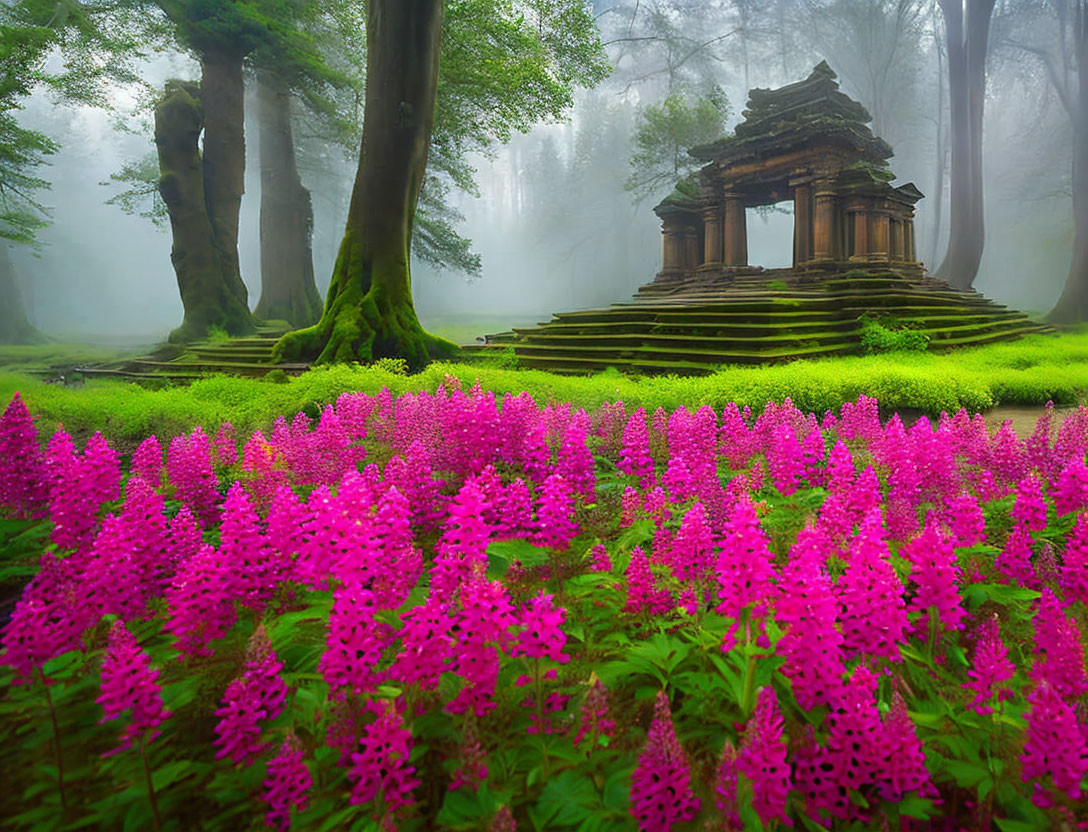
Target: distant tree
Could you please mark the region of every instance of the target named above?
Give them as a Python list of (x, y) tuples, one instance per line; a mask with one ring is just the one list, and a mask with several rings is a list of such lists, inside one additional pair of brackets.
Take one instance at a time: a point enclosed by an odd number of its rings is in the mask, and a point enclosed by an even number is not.
[(607, 73), (594, 23), (582, 0), (447, 0), (445, 22), (441, 0), (371, 0), (367, 9), (367, 78), (362, 145), (346, 231), (321, 319), (317, 325), (285, 336), (276, 348), (279, 356), (324, 362), (366, 360), (384, 356), (403, 357), (414, 367), (454, 349), (453, 345), (424, 332), (416, 316), (410, 284), (410, 248), (429, 155), (433, 153), (451, 182), (464, 189), (474, 189), (466, 152), (486, 149), (542, 118), (557, 117), (572, 100), (574, 86), (594, 83)]
[(703, 165), (688, 155), (687, 150), (693, 146), (720, 138), (725, 133), (725, 124), (730, 111), (724, 91), (715, 86), (705, 97), (682, 91), (673, 92), (659, 103), (646, 106), (640, 111), (633, 140), (634, 152), (630, 160), (631, 172), (626, 182), (627, 189), (633, 192), (638, 200), (662, 195)]
[(1053, 323), (1068, 324), (1088, 321), (1088, 0), (1039, 0), (1011, 10), (1017, 29), (1005, 25), (999, 42), (1002, 46), (1012, 48), (1029, 57), (1041, 67), (1049, 85), (1057, 96), (1072, 128), (1073, 152), (1071, 183), (1074, 234), (1072, 261), (1061, 296), (1048, 317)]
[[(37, 234), (48, 223), (49, 213), (38, 194), (50, 184), (40, 173), (40, 168), (59, 145), (43, 133), (22, 127), (17, 119), (22, 102), (38, 85), (48, 88), (63, 100), (105, 105), (104, 81), (130, 81), (134, 78), (126, 61), (134, 52), (134, 44), (126, 39), (126, 22), (122, 17), (114, 30), (102, 26), (98, 16), (76, 4), (57, 3), (53, 0), (20, 0), (0, 5), (0, 343), (29, 343), (43, 339), (28, 321), (9, 252), (11, 245), (38, 245)], [(46, 56), (53, 50), (60, 50), (61, 68), (46, 69)]]
[(958, 288), (970, 288), (977, 274), (985, 243), (982, 165), (982, 142), (989, 35), (995, 0), (938, 0), (945, 26), (949, 93), (951, 161), (950, 174), (950, 233), (948, 250), (936, 274)]

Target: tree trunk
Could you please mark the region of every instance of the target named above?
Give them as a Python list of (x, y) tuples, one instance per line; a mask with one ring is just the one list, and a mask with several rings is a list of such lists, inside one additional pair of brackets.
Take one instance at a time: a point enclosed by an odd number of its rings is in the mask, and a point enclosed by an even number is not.
[(292, 132), (290, 91), (271, 73), (260, 73), (258, 79), (258, 100), (260, 135), (261, 198), (260, 219), (261, 297), (255, 311), (257, 316), (266, 320), (284, 320), (296, 328), (312, 325), (320, 319), (322, 309), (321, 300), (315, 284), (312, 254), (313, 213), (310, 193), (302, 184), (297, 168)]
[(988, 38), (994, 0), (966, 0), (966, 15), (963, 0), (939, 0), (946, 26), (948, 59), (951, 147), (950, 204), (950, 234), (948, 251), (936, 274), (958, 288), (970, 288), (977, 274), (985, 242), (982, 166), (982, 144)]
[(248, 293), (240, 275), (238, 248), (239, 215), (244, 188), (245, 165), (244, 106), (244, 85), (241, 52), (223, 48), (206, 47), (202, 51), (202, 72), (201, 97), (204, 113), (203, 169), (205, 204), (224, 278), (230, 290), (242, 304), (248, 306)]
[(253, 330), (253, 321), (244, 299), (240, 298), (223, 272), (223, 265), (207, 211), (204, 172), (198, 141), (204, 126), (204, 117), (199, 88), (196, 84), (169, 81), (163, 98), (155, 109), (155, 135), (161, 176), (158, 186), (170, 218), (173, 242), (171, 255), (184, 309), (183, 325), (170, 334), (170, 341), (185, 341), (205, 336), (211, 326), (221, 327), (231, 334), (242, 334)]
[(456, 346), (423, 331), (413, 306), (409, 271), (411, 234), (416, 205), (425, 170), (434, 116), (440, 49), (442, 0), (369, 0), (367, 23), (367, 86), (361, 154), (346, 227), (321, 320), (315, 326), (286, 335), (276, 347), (281, 358), (313, 358), (319, 363), (400, 357), (415, 369), (433, 358), (456, 351)]
[(18, 286), (15, 270), (7, 246), (0, 240), (0, 344), (11, 345), (22, 345), (42, 343), (47, 340), (36, 328), (32, 326), (27, 318), (22, 296)]
[(1073, 254), (1070, 271), (1062, 294), (1047, 319), (1056, 324), (1070, 324), (1088, 321), (1088, 22), (1082, 18), (1088, 11), (1081, 6), (1075, 19), (1077, 25), (1074, 34), (1077, 63), (1076, 67), (1077, 83), (1075, 93), (1067, 97), (1070, 103), (1068, 107), (1073, 127), (1073, 142), (1072, 191), (1074, 226)]
[(935, 181), (932, 195), (933, 215), (932, 232), (933, 236), (928, 261), (935, 264), (938, 256), (943, 220), (943, 211), (946, 153), (944, 121), (944, 56), (938, 33), (934, 37), (938, 63), (937, 82), (938, 87), (936, 129), (936, 160)]

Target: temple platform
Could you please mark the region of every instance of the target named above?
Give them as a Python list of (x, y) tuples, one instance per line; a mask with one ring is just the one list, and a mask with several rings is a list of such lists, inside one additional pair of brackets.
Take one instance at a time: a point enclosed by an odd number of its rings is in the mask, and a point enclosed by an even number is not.
[(765, 364), (799, 359), (861, 354), (864, 315), (927, 333), (931, 351), (985, 344), (1051, 331), (1049, 327), (972, 291), (957, 290), (915, 268), (866, 268), (842, 266), (807, 270), (743, 268), (717, 274), (695, 273), (681, 279), (658, 279), (639, 288), (634, 298), (605, 308), (559, 313), (539, 326), (488, 336), (485, 344), (468, 348), (473, 355), (484, 357), (496, 350), (514, 349), (520, 366), (564, 373), (587, 373), (613, 367), (630, 372), (692, 374), (710, 372), (726, 364)]

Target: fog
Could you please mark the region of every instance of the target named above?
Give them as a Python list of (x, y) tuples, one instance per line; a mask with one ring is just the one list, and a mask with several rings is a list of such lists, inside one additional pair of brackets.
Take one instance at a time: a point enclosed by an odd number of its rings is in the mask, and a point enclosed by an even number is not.
[[(616, 72), (596, 89), (579, 91), (564, 123), (539, 125), (486, 156), (472, 157), (479, 197), (454, 191), (452, 201), (465, 217), (458, 229), (482, 257), (482, 272), (475, 280), (416, 261), (413, 266), (414, 297), (423, 322), (458, 319), (480, 323), (481, 334), (548, 318), (553, 311), (591, 307), (625, 299), (660, 268), (660, 225), (651, 208), (669, 189), (639, 200), (625, 188), (640, 110), (674, 91), (722, 88), (730, 103), (727, 130), (742, 119), (747, 86), (772, 87), (801, 79), (823, 58), (839, 73), (842, 89), (874, 113), (874, 129), (893, 145), (896, 184), (912, 180), (926, 196), (917, 207), (917, 252), (932, 270), (945, 252), (949, 220), (947, 162), (938, 159), (938, 123), (948, 130), (947, 91), (940, 95), (936, 4), (917, 2), (911, 30), (896, 42), (900, 56), (883, 86), (868, 83), (864, 56), (882, 45), (865, 37), (888, 36), (883, 28), (854, 29), (846, 12), (855, 7), (885, 11), (904, 4), (886, 0), (754, 3), (645, 1), (596, 4), (601, 35)], [(148, 112), (139, 110), (118, 90), (119, 113), (59, 105), (42, 92), (28, 100), (20, 122), (57, 138), (63, 146), (42, 174), (52, 185), (40, 198), (53, 212), (37, 256), (24, 247), (13, 252), (31, 323), (53, 337), (155, 342), (181, 321), (182, 311), (170, 258), (170, 232), (104, 202), (121, 188), (100, 185), (123, 166), (152, 152)], [(1072, 132), (1039, 64), (1007, 45), (1018, 5), (1006, 2), (998, 7), (1008, 17), (991, 38), (984, 130), (985, 251), (975, 288), (1001, 302), (1030, 311), (1048, 311), (1059, 295), (1070, 265), (1073, 238), (1070, 182)], [(314, 270), (322, 294), (328, 286), (354, 177), (354, 160), (336, 148), (322, 171), (302, 166), (303, 181), (314, 195)], [(242, 206), (240, 249), (242, 273), (254, 306), (260, 294), (258, 227), (260, 187), (255, 123), (248, 117), (246, 194)], [(776, 213), (748, 213), (750, 263), (771, 267), (790, 265), (792, 241), (790, 206), (784, 203)], [(189, 58), (168, 55), (145, 67), (147, 81), (158, 88), (166, 77), (196, 73)], [(669, 56), (700, 48), (679, 66)], [(745, 13), (762, 18), (746, 27)], [(119, 117), (129, 130), (115, 128)]]

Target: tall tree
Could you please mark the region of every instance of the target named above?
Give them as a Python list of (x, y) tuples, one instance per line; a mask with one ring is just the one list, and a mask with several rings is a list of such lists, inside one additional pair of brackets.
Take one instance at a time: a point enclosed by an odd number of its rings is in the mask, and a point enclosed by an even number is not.
[[(40, 340), (42, 336), (29, 323), (8, 249), (12, 245), (38, 245), (37, 232), (48, 223), (48, 211), (37, 195), (50, 184), (39, 173), (40, 167), (59, 146), (45, 134), (22, 127), (17, 120), (22, 101), (37, 86), (45, 86), (64, 100), (102, 105), (107, 103), (103, 93), (105, 81), (125, 82), (134, 79), (126, 60), (136, 52), (133, 42), (126, 37), (126, 20), (122, 15), (114, 28), (104, 27), (98, 15), (75, 4), (58, 3), (53, 0), (20, 0), (0, 5), (0, 343), (22, 343)], [(46, 68), (46, 56), (57, 49), (61, 55), (60, 67)]]
[[(557, 118), (572, 101), (574, 86), (594, 84), (608, 72), (594, 24), (582, 0), (445, 0), (420, 0), (393, 3), (385, 0), (368, 4), (366, 91), (362, 145), (347, 225), (321, 320), (314, 326), (288, 335), (277, 345), (280, 356), (330, 362), (398, 356), (417, 367), (434, 356), (448, 353), (454, 346), (423, 331), (414, 310), (409, 271), (411, 245), (423, 188), (432, 196), (451, 185), (473, 193), (473, 170), (466, 160), (468, 151), (485, 151), (542, 118)], [(439, 244), (444, 259), (469, 253), (450, 226), (451, 216), (433, 212), (430, 232), (415, 240), (417, 246)], [(429, 181), (428, 158), (431, 172), (440, 182)]]
[(1071, 265), (1061, 295), (1049, 316), (1050, 321), (1061, 324), (1088, 322), (1088, 0), (1044, 0), (1018, 10), (1022, 16), (1018, 21), (1021, 31), (1007, 33), (1002, 39), (1002, 44), (1019, 50), (1039, 62), (1072, 127), (1073, 143), (1071, 182), (1074, 238)]
[(950, 170), (950, 235), (947, 253), (936, 274), (958, 288), (970, 288), (977, 274), (985, 243), (982, 165), (982, 143), (989, 33), (995, 0), (938, 0), (945, 25), (949, 92), (951, 163)]
[(308, 326), (319, 320), (322, 304), (315, 284), (312, 253), (313, 210), (310, 192), (304, 187), (297, 167), (292, 125), (292, 93), (278, 74), (268, 69), (257, 72), (258, 94), (261, 187), (260, 230), (261, 294), (255, 312), (259, 318), (284, 320), (296, 327)]
[(415, 367), (455, 350), (455, 346), (424, 331), (414, 309), (409, 276), (409, 250), (415, 210), (424, 175), (434, 118), (441, 40), (442, 0), (369, 0), (367, 22), (367, 78), (362, 147), (346, 228), (323, 315), (317, 326), (286, 335), (278, 347), (285, 356), (316, 355), (318, 361), (351, 361), (362, 357), (399, 356)]

